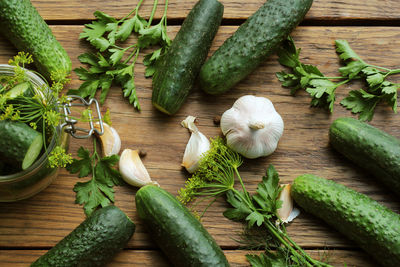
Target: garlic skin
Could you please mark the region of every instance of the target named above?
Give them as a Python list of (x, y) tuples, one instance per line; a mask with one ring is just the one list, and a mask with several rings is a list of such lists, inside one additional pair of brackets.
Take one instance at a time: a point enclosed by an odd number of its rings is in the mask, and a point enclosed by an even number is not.
[(264, 156), (268, 156), (274, 152), (283, 133), (284, 125), (282, 118), (276, 111), (271, 101), (264, 97), (258, 97), (250, 95), (240, 97), (233, 105), (232, 108), (224, 112), (221, 118), (221, 129), (227, 140), (227, 145), (232, 149), (247, 158), (252, 159)]
[(141, 160), (139, 155), (139, 151), (137, 150), (125, 149), (122, 153), (120, 157), (119, 164), (119, 170), (122, 176), (123, 180), (129, 184), (137, 187), (141, 187), (150, 184), (160, 186), (157, 182), (152, 181), (148, 172)]
[[(104, 155), (105, 156), (109, 156), (113, 155), (118, 154), (121, 148), (121, 141), (120, 137), (118, 133), (114, 128), (103, 122), (103, 125), (104, 131), (103, 135), (99, 135), (98, 137), (100, 140), (102, 147), (102, 151)], [(100, 130), (100, 123), (96, 122), (94, 126), (95, 128)]]
[(284, 203), (282, 203), (282, 207), (277, 210), (277, 214), (280, 219), (283, 223), (287, 223), (290, 222), (297, 217), (300, 213), (300, 211), (296, 208), (295, 208), (293, 204), (293, 200), (290, 193), (291, 189), (291, 185), (289, 184), (284, 184), (280, 186), (283, 187), (283, 188), (279, 195), (278, 200), (280, 200)]
[(199, 161), (202, 155), (210, 149), (210, 142), (206, 136), (200, 132), (194, 123), (196, 118), (192, 116), (188, 116), (185, 120), (181, 122), (181, 125), (186, 128), (191, 132), (191, 136), (186, 146), (183, 158), (182, 165), (189, 173), (193, 173), (198, 170), (199, 166)]

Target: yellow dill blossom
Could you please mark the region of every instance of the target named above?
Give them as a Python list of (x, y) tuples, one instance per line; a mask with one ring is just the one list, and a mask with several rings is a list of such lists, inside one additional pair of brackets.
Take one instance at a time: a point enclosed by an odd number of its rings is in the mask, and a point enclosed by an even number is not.
[(56, 110), (49, 110), (45, 112), (44, 117), (47, 124), (47, 125), (55, 127), (57, 127), (60, 122), (61, 117), (60, 113), (55, 111)]
[(55, 167), (65, 167), (69, 164), (71, 164), (73, 160), (71, 154), (67, 154), (64, 148), (60, 146), (56, 146), (53, 150), (48, 157), (48, 159), (50, 167), (54, 168)]

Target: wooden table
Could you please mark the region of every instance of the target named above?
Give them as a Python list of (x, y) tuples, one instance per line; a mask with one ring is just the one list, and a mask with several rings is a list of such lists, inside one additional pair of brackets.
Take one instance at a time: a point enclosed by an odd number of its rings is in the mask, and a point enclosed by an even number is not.
[[(309, 108), (309, 95), (302, 91), (295, 97), (291, 96), (288, 90), (281, 87), (274, 74), (282, 69), (275, 54), (246, 79), (226, 94), (215, 97), (209, 97), (197, 89), (192, 92), (183, 108), (174, 117), (166, 117), (151, 106), (151, 80), (144, 78), (141, 60), (136, 68), (137, 74), (136, 81), (142, 112), (135, 112), (122, 96), (120, 88), (114, 87), (102, 109), (110, 108), (114, 126), (120, 134), (123, 148), (142, 149), (148, 151), (144, 161), (152, 178), (174, 195), (189, 176), (180, 166), (182, 157), (189, 134), (179, 123), (188, 115), (198, 116), (200, 130), (209, 137), (218, 135), (221, 131), (213, 123), (213, 118), (228, 109), (238, 97), (248, 94), (269, 97), (285, 121), (285, 131), (277, 150), (272, 156), (256, 160), (246, 160), (241, 170), (247, 186), (252, 192), (269, 164), (274, 164), (279, 173), (283, 183), (291, 183), (296, 176), (305, 173), (313, 173), (336, 181), (368, 195), (396, 211), (400, 212), (400, 201), (368, 173), (356, 167), (330, 148), (328, 144), (328, 129), (331, 122), (337, 117), (353, 115), (338, 104), (350, 89), (358, 89), (362, 84), (354, 83), (338, 88), (334, 114), (330, 115), (323, 110)], [(302, 48), (302, 60), (307, 63), (315, 64), (328, 76), (336, 75), (339, 61), (334, 49), (334, 39), (346, 39), (362, 58), (371, 63), (391, 68), (400, 67), (400, 4), (398, 0), (370, 0), (363, 3), (350, 0), (333, 1), (329, 0), (316, 0), (303, 22), (292, 34), (298, 46)], [(63, 170), (53, 184), (36, 196), (18, 203), (0, 203), (0, 266), (26, 266), (53, 246), (86, 218), (80, 205), (74, 204), (75, 193), (71, 190), (79, 178)], [(115, 1), (93, 0), (89, 1), (73, 0), (32, 0), (39, 12), (50, 25), (55, 35), (70, 55), (74, 68), (80, 66), (77, 56), (90, 48), (87, 43), (77, 38), (84, 24), (93, 19), (94, 10), (101, 10), (113, 16), (123, 17), (135, 6), (137, 1), (123, 0)], [(304, 212), (288, 227), (289, 234), (316, 259), (328, 255), (331, 264), (337, 266), (379, 266), (371, 258), (346, 238), (320, 220)], [(136, 232), (127, 246), (108, 266), (168, 266), (169, 262), (150, 239), (136, 213), (134, 198), (137, 188), (119, 187), (116, 192), (116, 204), (132, 218), (138, 226)], [(204, 216), (203, 223), (222, 248), (233, 266), (249, 266), (244, 256), (248, 251), (238, 250), (238, 244), (232, 239), (242, 228), (242, 224), (229, 221), (221, 215), (227, 206), (224, 200), (219, 200)], [(264, 0), (221, 0), (225, 6), (224, 19), (214, 42), (211, 53), (250, 15), (262, 4)], [(170, 0), (168, 13), (170, 38), (175, 35), (185, 17), (196, 0)], [(400, 115), (393, 114), (389, 107), (379, 106), (372, 124), (400, 138)], [(0, 63), (6, 63), (17, 51), (7, 40), (0, 36)], [(75, 154), (79, 146), (88, 144), (87, 142), (73, 141), (69, 150)], [(145, 1), (141, 14), (148, 14), (153, 1)], [(77, 88), (80, 82), (74, 74), (70, 88)], [(156, 17), (160, 18), (164, 1), (160, 1)]]

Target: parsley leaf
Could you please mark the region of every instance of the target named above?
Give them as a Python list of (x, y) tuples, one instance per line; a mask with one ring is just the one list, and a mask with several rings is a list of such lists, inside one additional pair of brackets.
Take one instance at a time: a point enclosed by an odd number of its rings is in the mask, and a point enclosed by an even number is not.
[(171, 45), (171, 40), (169, 38), (167, 34), (166, 27), (166, 17), (163, 17), (157, 25), (149, 27), (144, 28), (140, 30), (139, 31), (139, 39), (138, 41), (139, 47), (144, 48), (152, 45), (159, 44), (164, 44), (167, 46)]
[(87, 149), (80, 147), (78, 151), (78, 157), (81, 159), (75, 159), (67, 166), (67, 170), (72, 174), (79, 173), (77, 177), (81, 178), (91, 176), (89, 180), (85, 182), (77, 182), (73, 189), (76, 193), (76, 203), (83, 205), (85, 213), (88, 216), (100, 206), (103, 207), (107, 206), (112, 202), (114, 202), (114, 191), (113, 187), (116, 185), (122, 185), (122, 181), (121, 174), (114, 168), (119, 160), (119, 156), (117, 155), (102, 158), (97, 154), (96, 147), (96, 142), (94, 138), (94, 150), (91, 156)]
[(325, 108), (332, 112), (335, 99), (335, 94), (336, 84), (327, 79), (316, 66), (301, 63), (299, 57), (301, 49), (296, 49), (293, 38), (289, 37), (284, 41), (278, 51), (279, 61), (282, 65), (292, 69), (292, 73), (287, 73), (283, 71), (276, 73), (277, 78), (282, 84), (282, 86), (291, 88), (291, 94), (293, 95), (300, 89), (304, 89), (312, 96), (311, 105)]
[[(140, 112), (140, 106), (134, 79), (134, 67), (139, 57), (140, 50), (153, 45), (161, 46), (145, 57), (146, 72), (144, 76), (149, 77), (154, 74), (156, 61), (166, 52), (171, 43), (167, 33), (167, 9), (168, 1), (165, 2), (164, 13), (160, 21), (157, 25), (151, 26), (157, 5), (153, 5), (153, 9), (148, 21), (141, 17), (137, 12), (143, 1), (139, 1), (138, 5), (126, 16), (122, 19), (118, 20), (103, 12), (97, 11), (94, 14), (97, 20), (85, 25), (84, 31), (80, 34), (80, 38), (85, 39), (99, 51), (96, 53), (84, 53), (78, 57), (81, 63), (89, 65), (87, 69), (81, 67), (74, 70), (78, 76), (83, 82), (78, 89), (69, 90), (68, 94), (78, 95), (82, 97), (94, 97), (97, 91), (101, 89), (100, 100), (100, 104), (104, 104), (109, 91), (113, 84), (122, 86), (123, 96)], [(124, 47), (119, 46), (127, 40), (132, 33), (136, 33), (138, 37), (137, 43)]]
[(240, 199), (239, 196), (231, 191), (228, 191), (226, 195), (226, 201), (234, 208), (229, 208), (222, 214), (228, 219), (237, 221), (246, 219), (252, 212), (252, 211), (246, 204), (242, 202), (242, 198), (244, 198), (244, 196), (243, 192), (238, 191), (239, 194), (243, 196)]
[(68, 165), (67, 170), (71, 173), (79, 173), (78, 177), (80, 178), (85, 177), (91, 174), (92, 172), (91, 164), (92, 160), (91, 160), (89, 151), (86, 149), (82, 147), (80, 147), (77, 152), (78, 156), (82, 160), (74, 159), (72, 163)]
[(337, 40), (335, 41), (336, 47), (336, 51), (341, 54), (339, 55), (340, 59), (345, 60), (352, 59), (362, 61), (362, 60), (358, 55), (358, 54), (354, 52), (346, 40)]
[(267, 217), (271, 217), (276, 214), (277, 209), (278, 209), (282, 206), (282, 202), (277, 200), (282, 189), (279, 185), (279, 176), (275, 169), (273, 165), (270, 165), (267, 170), (267, 176), (262, 177), (262, 182), (259, 183), (257, 189), (257, 194), (253, 195), (253, 200), (256, 202), (263, 212)]
[(146, 67), (145, 73), (145, 77), (149, 77), (153, 76), (156, 70), (156, 63), (160, 57), (164, 55), (166, 53), (167, 49), (166, 47), (162, 47), (148, 54), (144, 57), (143, 63)]
[(341, 105), (349, 109), (354, 113), (359, 113), (359, 119), (363, 121), (368, 121), (372, 120), (375, 108), (380, 99), (376, 96), (371, 94), (361, 89), (359, 90), (354, 90), (350, 91), (349, 95), (341, 101)]
[[(311, 96), (311, 106), (322, 107), (327, 109), (332, 113), (334, 104), (336, 98), (335, 93), (337, 88), (342, 85), (356, 79), (361, 79), (365, 81), (367, 87), (358, 91), (354, 90), (350, 91), (348, 96), (341, 101), (341, 105), (350, 110), (352, 113), (359, 114), (359, 120), (372, 120), (376, 106), (381, 102), (385, 102), (390, 105), (395, 113), (397, 112), (397, 91), (400, 87), (400, 85), (384, 80), (390, 75), (400, 73), (400, 69), (393, 70), (368, 64), (352, 49), (346, 40), (336, 40), (335, 43), (339, 58), (343, 60), (344, 66), (339, 68), (340, 77), (325, 77), (315, 66), (302, 64), (299, 59), (300, 49), (296, 48), (292, 38), (289, 37), (281, 46), (278, 50), (279, 61), (282, 65), (292, 69), (292, 73), (288, 73), (284, 71), (276, 73), (277, 78), (281, 82), (283, 87), (287, 87), (291, 88), (291, 94), (295, 93), (300, 89), (305, 89)], [(333, 80), (343, 80), (338, 82)]]
[(311, 102), (311, 106), (318, 106), (327, 108), (331, 112), (333, 112), (333, 107), (335, 100), (335, 91), (337, 87), (337, 84), (329, 80), (323, 79), (312, 79), (307, 83), (311, 86), (306, 89), (306, 90), (311, 96), (312, 98)]

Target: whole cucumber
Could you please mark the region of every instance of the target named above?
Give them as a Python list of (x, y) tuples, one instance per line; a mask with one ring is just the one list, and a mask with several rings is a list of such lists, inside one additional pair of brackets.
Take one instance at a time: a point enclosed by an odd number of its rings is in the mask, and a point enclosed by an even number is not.
[(200, 69), (206, 58), (212, 42), (221, 22), (224, 7), (218, 0), (200, 0), (192, 9), (186, 18), (166, 54), (158, 60), (152, 82), (153, 86), (152, 101), (153, 105), (159, 110), (169, 115), (176, 113), (185, 101), (199, 73)]
[(256, 11), (246, 22), (242, 24), (232, 36), (226, 40), (223, 44), (202, 67), (200, 73), (200, 86), (206, 93), (213, 94), (220, 94), (228, 90), (256, 69), (260, 63), (264, 61), (270, 55), (298, 24), (302, 20), (312, 4), (313, 0), (268, 0), (265, 4)]
[(294, 200), (306, 211), (320, 218), (355, 242), (384, 266), (392, 267), (396, 267), (400, 266), (400, 215), (381, 205), (367, 196), (344, 186), (329, 180), (312, 175), (306, 174), (296, 178), (291, 188), (291, 193)]
[(190, 213), (188, 209), (184, 206), (172, 195), (166, 191), (158, 187), (151, 185), (147, 185), (138, 190), (136, 196), (136, 207), (139, 216), (143, 221), (153, 239), (169, 259), (174, 266), (191, 267), (224, 267), (229, 266), (227, 260), (222, 251), (211, 236), (197, 219)]
[(135, 224), (127, 217), (125, 213), (115, 206), (107, 206), (96, 211), (67, 236), (54, 247), (32, 264), (31, 267), (73, 267), (78, 266), (82, 267), (103, 266), (119, 251), (127, 244), (135, 230)]
[(400, 196), (400, 140), (395, 137), (372, 126), (352, 118), (338, 118), (331, 124), (329, 132), (329, 139), (332, 147), (359, 166), (367, 170), (383, 183)]
[(60, 71), (68, 75), (71, 71), (71, 60), (64, 49), (55, 38), (50, 29), (29, 0), (0, 0), (0, 31), (5, 37), (11, 41), (18, 50), (27, 52), (32, 54), (35, 64), (39, 72), (48, 79), (53, 71)]

